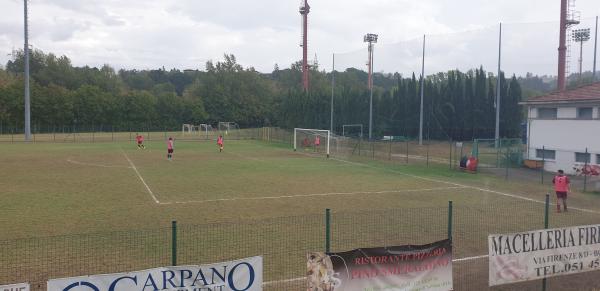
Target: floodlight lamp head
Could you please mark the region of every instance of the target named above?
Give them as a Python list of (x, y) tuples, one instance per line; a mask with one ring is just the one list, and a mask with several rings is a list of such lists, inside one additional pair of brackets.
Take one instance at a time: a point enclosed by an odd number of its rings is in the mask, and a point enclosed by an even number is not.
[(572, 35), (572, 37), (573, 41), (580, 42), (584, 42), (589, 40), (590, 38), (590, 29), (588, 28), (584, 29), (579, 29), (573, 30)]
[(369, 33), (364, 36), (364, 42), (375, 43), (377, 43), (378, 37), (378, 35), (376, 34)]

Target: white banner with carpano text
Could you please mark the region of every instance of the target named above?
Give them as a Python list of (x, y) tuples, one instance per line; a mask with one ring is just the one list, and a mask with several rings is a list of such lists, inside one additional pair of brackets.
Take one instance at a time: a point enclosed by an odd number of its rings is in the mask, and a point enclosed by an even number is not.
[(258, 256), (239, 260), (199, 266), (178, 266), (164, 267), (132, 272), (66, 278), (49, 280), (47, 286), (47, 291), (145, 291), (149, 290), (174, 291), (210, 290), (231, 291), (262, 291), (263, 265), (262, 257)]

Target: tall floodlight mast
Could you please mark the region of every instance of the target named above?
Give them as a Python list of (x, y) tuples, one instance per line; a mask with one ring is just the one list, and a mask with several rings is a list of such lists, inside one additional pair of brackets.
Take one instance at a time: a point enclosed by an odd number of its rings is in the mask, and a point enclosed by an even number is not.
[(579, 67), (579, 77), (581, 83), (582, 77), (583, 55), (583, 43), (590, 40), (590, 30), (591, 29), (588, 28), (584, 29), (579, 29), (573, 30), (572, 35), (572, 40), (580, 43)]
[(303, 87), (304, 91), (308, 93), (309, 87), (309, 71), (308, 58), (307, 60), (308, 54), (308, 46), (307, 42), (308, 34), (308, 15), (310, 11), (310, 7), (308, 4), (307, 0), (303, 0), (299, 11), (302, 17), (302, 43), (301, 45), (303, 49), (302, 73)]
[(368, 60), (367, 64), (368, 68), (368, 87), (370, 90), (370, 99), (369, 120), (369, 140), (373, 139), (372, 138), (372, 134), (373, 112), (373, 53), (374, 43), (377, 43), (378, 35), (370, 33), (364, 36), (364, 42), (368, 42)]

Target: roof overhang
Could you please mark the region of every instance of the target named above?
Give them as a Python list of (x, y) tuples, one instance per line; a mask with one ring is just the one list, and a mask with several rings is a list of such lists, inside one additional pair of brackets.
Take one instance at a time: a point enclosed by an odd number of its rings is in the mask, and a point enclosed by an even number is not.
[(596, 104), (600, 105), (600, 99), (589, 99), (587, 100), (564, 100), (542, 101), (527, 101), (519, 102), (519, 105), (569, 105), (574, 104), (572, 105), (587, 104)]

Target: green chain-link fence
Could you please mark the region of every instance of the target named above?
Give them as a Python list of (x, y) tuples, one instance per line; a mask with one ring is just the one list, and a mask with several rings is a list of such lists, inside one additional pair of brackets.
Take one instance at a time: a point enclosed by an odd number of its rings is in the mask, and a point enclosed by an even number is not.
[[(124, 272), (176, 264), (180, 265), (205, 264), (259, 255), (264, 257), (264, 290), (305, 290), (306, 253), (312, 251), (343, 251), (358, 248), (430, 243), (451, 236), (454, 244), (454, 290), (542, 290), (542, 281), (536, 281), (488, 288), (487, 236), (493, 233), (507, 233), (544, 228), (545, 205), (541, 202), (516, 201), (493, 205), (483, 202), (478, 205), (463, 206), (457, 203), (428, 208), (369, 210), (358, 212), (338, 212), (333, 209), (327, 219), (326, 210), (321, 214), (193, 225), (182, 225), (166, 228), (21, 239), (0, 241), (0, 284), (27, 282), (32, 283), (32, 290), (45, 290), (47, 279), (85, 275)], [(600, 275), (597, 271), (582, 274), (551, 278), (547, 282), (547, 290), (591, 290), (595, 286), (600, 286)], [(573, 209), (568, 213), (550, 213), (548, 227), (556, 227), (595, 224), (600, 223), (600, 214)]]

